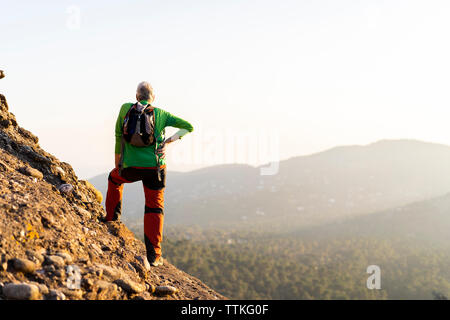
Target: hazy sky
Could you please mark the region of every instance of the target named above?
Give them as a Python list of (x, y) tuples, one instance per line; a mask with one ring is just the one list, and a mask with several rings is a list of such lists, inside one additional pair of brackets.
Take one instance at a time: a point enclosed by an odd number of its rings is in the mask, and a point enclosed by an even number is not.
[(5, 70), (6, 78), (0, 81), (0, 92), (4, 93), (20, 125), (39, 136), (41, 146), (61, 160), (71, 163), (82, 179), (110, 170), (113, 166), (114, 126), (121, 104), (134, 101), (136, 84), (144, 79), (151, 82), (156, 92), (155, 104), (191, 122), (196, 130), (171, 148), (169, 155), (169, 169), (183, 170), (224, 162), (264, 163), (261, 157), (244, 156), (226, 143), (234, 135), (263, 154), (279, 148), (280, 159), (317, 152), (340, 144), (364, 144), (387, 138), (409, 138), (450, 144), (449, 90), (450, 86), (450, 1), (395, 1), (304, 0), (286, 1), (209, 1), (0, 1), (0, 69)]

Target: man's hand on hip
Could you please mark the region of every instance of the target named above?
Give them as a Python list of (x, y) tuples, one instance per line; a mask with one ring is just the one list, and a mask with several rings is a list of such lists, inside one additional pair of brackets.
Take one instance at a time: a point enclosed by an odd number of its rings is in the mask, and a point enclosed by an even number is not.
[(156, 152), (159, 156), (159, 158), (164, 159), (165, 159), (166, 153), (166, 146), (168, 142), (166, 142), (167, 140), (163, 142), (159, 145), (157, 150), (156, 151)]
[(179, 139), (179, 136), (176, 134), (172, 135), (174, 136), (168, 138), (157, 147), (159, 148), (155, 151), (161, 156), (158, 156), (162, 159), (165, 159), (166, 153), (166, 146), (171, 143)]

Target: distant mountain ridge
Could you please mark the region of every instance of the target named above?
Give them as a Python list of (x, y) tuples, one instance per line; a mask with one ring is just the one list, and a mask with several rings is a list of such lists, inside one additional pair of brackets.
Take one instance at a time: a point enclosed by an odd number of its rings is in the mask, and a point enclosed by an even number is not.
[[(223, 165), (205, 168), (186, 173), (172, 172), (168, 169), (166, 195), (166, 221), (168, 225), (198, 225), (206, 227), (227, 226), (244, 227), (248, 224), (272, 225), (279, 228), (317, 225), (345, 218), (383, 210), (413, 202), (428, 199), (450, 192), (450, 146), (413, 140), (383, 140), (363, 146), (341, 146), (310, 155), (291, 158), (280, 162), (278, 174), (271, 176), (261, 176), (258, 168), (245, 165)], [(142, 188), (139, 183), (125, 186), (124, 209), (123, 219), (130, 223), (141, 224), (143, 199)], [(106, 192), (107, 174), (88, 179), (102, 192)]]

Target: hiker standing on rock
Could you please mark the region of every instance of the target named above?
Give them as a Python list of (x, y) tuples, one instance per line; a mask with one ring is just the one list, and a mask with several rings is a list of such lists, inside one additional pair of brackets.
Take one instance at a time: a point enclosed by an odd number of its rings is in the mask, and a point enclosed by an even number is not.
[[(163, 230), (164, 193), (166, 172), (165, 165), (165, 149), (168, 144), (180, 139), (187, 133), (193, 131), (192, 125), (188, 122), (152, 105), (155, 97), (151, 85), (146, 82), (142, 82), (138, 85), (136, 95), (137, 103), (123, 103), (116, 122), (115, 133), (116, 140), (115, 145), (115, 167), (108, 176), (108, 189), (105, 203), (106, 209), (106, 221), (114, 221), (120, 219), (123, 190), (123, 184), (142, 181), (145, 195), (144, 234), (148, 262), (153, 266), (163, 265), (163, 259), (161, 255), (161, 245)], [(165, 139), (165, 127), (175, 127), (181, 129), (171, 137)]]

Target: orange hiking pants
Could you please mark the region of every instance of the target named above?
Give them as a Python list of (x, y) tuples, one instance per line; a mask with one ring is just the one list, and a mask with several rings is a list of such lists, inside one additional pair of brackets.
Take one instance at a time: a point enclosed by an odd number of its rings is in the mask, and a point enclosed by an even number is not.
[(105, 202), (106, 210), (106, 221), (112, 221), (120, 219), (124, 183), (130, 183), (138, 181), (142, 181), (144, 190), (145, 198), (144, 223), (144, 236), (147, 254), (147, 258), (150, 263), (161, 257), (161, 246), (163, 230), (163, 221), (165, 176), (166, 171), (164, 167), (160, 171), (161, 180), (158, 180), (157, 172), (156, 168), (127, 167), (123, 169), (120, 176), (117, 168), (113, 169), (108, 176), (108, 188)]

